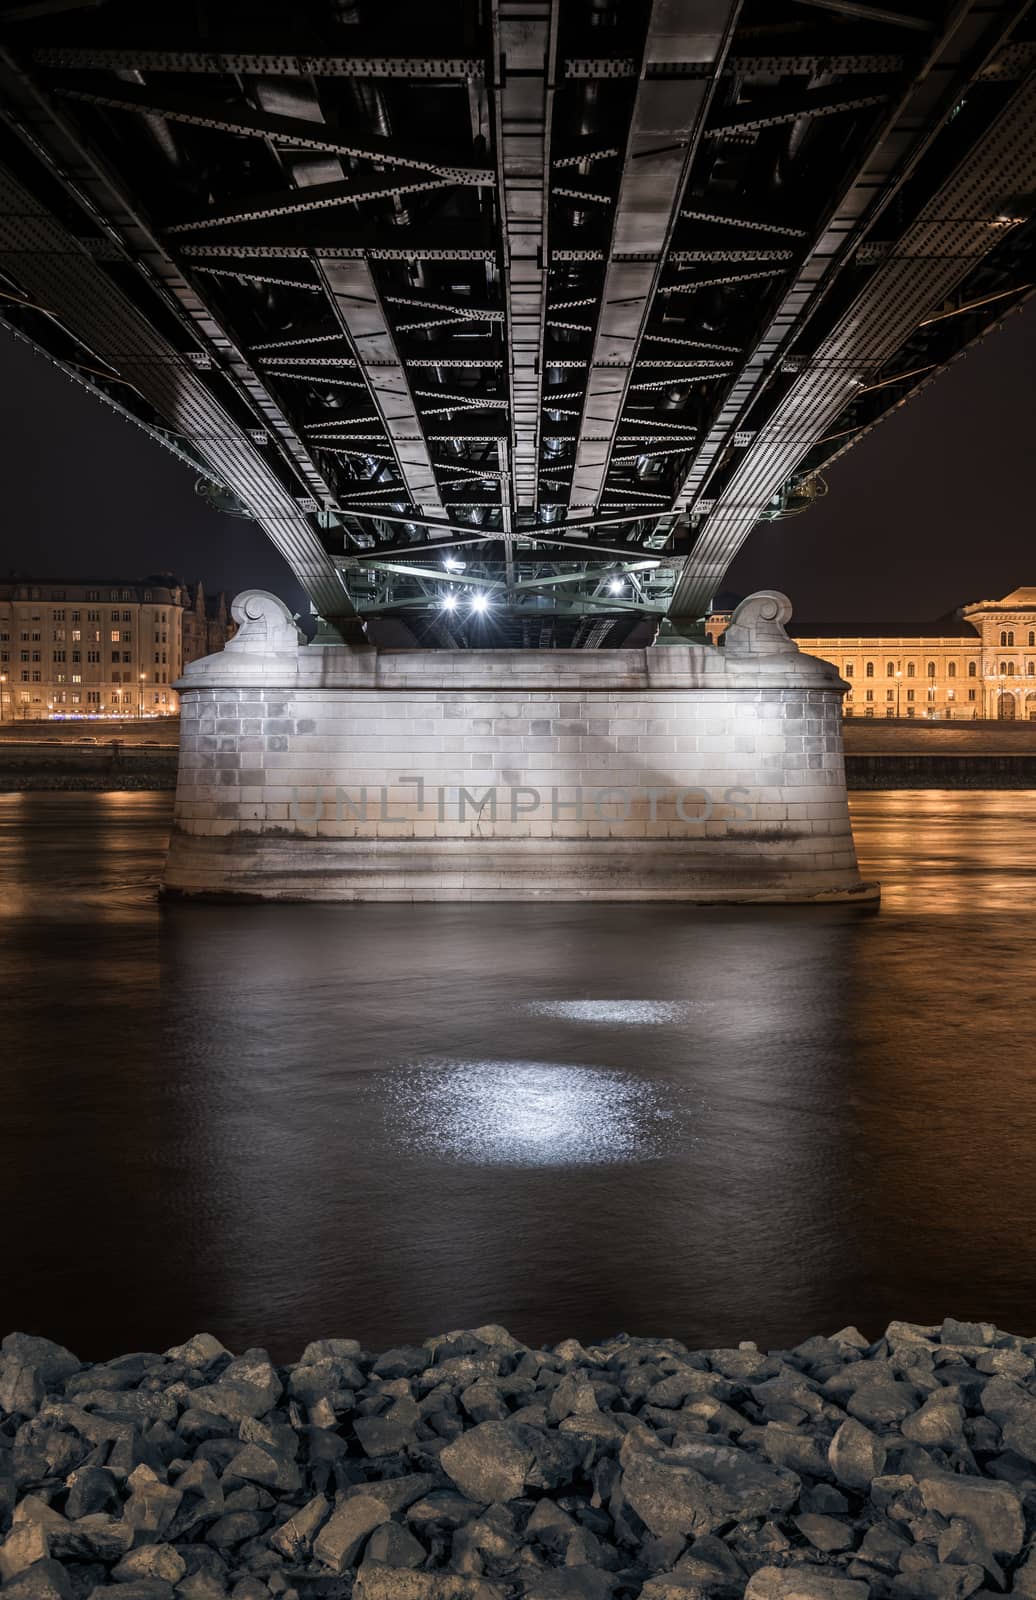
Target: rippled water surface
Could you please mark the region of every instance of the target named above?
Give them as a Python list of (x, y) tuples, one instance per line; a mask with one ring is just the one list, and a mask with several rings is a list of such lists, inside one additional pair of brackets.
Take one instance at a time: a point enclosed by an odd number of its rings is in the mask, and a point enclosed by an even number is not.
[(839, 910), (576, 906), (158, 906), (155, 896), (171, 806), (168, 795), (0, 795), (0, 1200), (4, 1223), (0, 1323), (50, 1333), (87, 1356), (165, 1346), (204, 1326), (238, 1349), (259, 1342), (286, 1360), (317, 1335), (348, 1332), (375, 1346), (493, 1319), (531, 1340), (637, 1331), (711, 1344), (747, 1338), (778, 1345), (852, 1321), (874, 1334), (894, 1315), (936, 1321), (949, 1312), (1036, 1334), (1036, 794), (904, 792), (856, 796), (854, 817), (863, 868), (885, 886), (880, 915)]

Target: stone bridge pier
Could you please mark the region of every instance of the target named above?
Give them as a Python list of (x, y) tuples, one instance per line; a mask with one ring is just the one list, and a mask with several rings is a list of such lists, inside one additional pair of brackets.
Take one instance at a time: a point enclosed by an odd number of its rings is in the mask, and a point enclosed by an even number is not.
[(303, 642), (286, 607), (273, 595), (248, 590), (233, 602), (239, 632), (221, 653), (191, 663), (178, 683), (182, 727), (174, 826), (163, 884), (167, 895), (344, 901), (654, 900), (716, 903), (877, 902), (878, 887), (860, 880), (848, 814), (841, 736), (842, 681), (830, 665), (801, 653), (784, 630), (791, 604), (774, 591), (753, 595), (739, 605), (720, 648), (678, 639), (646, 649), (603, 651), (396, 651)]

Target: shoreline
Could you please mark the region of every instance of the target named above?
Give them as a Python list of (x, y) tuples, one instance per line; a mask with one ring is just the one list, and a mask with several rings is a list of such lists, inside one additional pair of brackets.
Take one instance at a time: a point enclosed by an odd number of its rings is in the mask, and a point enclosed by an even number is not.
[(852, 1327), (767, 1354), (748, 1341), (732, 1349), (690, 1350), (676, 1340), (628, 1338), (531, 1349), (494, 1324), (374, 1354), (352, 1339), (316, 1339), (296, 1363), (276, 1368), (260, 1348), (236, 1357), (203, 1333), (161, 1354), (136, 1353), (88, 1366), (46, 1338), (8, 1334), (0, 1356), (0, 1595), (16, 1600), (221, 1600), (338, 1600), (738, 1600), (980, 1600), (999, 1591), (1036, 1596), (1036, 1341), (949, 1317), (938, 1327), (895, 1322), (874, 1342)]

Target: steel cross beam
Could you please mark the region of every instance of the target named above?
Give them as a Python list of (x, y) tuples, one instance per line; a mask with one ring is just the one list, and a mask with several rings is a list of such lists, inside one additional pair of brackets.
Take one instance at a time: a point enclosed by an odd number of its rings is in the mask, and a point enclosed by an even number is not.
[[(502, 243), (511, 408), (510, 451), (514, 509), (535, 510), (538, 504), (538, 471), (544, 334), (548, 267), (549, 155), (554, 86), (559, 0), (493, 0), (492, 15), (495, 72), (493, 101)], [(504, 519), (509, 530), (511, 509), (505, 508)]]
[(1004, 173), (1020, 193), (1036, 190), (1036, 79), (1030, 78), (1019, 87), (977, 148), (973, 148), (898, 240), (889, 259), (880, 265), (812, 357), (752, 444), (709, 515), (675, 589), (670, 611), (677, 618), (700, 616), (721, 583), (728, 566), (765, 507), (784, 484), (813, 441), (818, 441), (861, 387), (860, 373), (878, 370), (908, 336), (948, 298), (978, 262), (998, 244), (1001, 232), (992, 224), (1003, 201)]
[[(696, 152), (741, 2), (728, 0), (710, 9), (708, 27), (703, 32), (701, 7), (696, 0), (653, 0), (626, 150), (584, 404), (577, 438), (569, 501), (569, 516), (588, 515), (577, 508), (599, 504), (613, 455), (617, 430), (659, 279), (678, 217), (687, 172)], [(692, 58), (708, 67), (710, 77), (688, 80), (651, 75), (673, 62)]]

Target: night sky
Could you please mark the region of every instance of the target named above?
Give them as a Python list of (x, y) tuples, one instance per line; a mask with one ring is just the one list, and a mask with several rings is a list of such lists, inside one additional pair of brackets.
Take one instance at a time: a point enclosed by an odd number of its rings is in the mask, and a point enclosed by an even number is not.
[[(728, 576), (728, 588), (744, 595), (757, 588), (781, 588), (792, 597), (798, 622), (827, 627), (931, 620), (966, 601), (999, 596), (1020, 585), (1036, 584), (1036, 550), (1033, 539), (1033, 419), (1036, 414), (1036, 303), (1013, 317), (843, 458), (830, 473), (828, 499), (800, 517), (756, 528)], [(0, 533), (0, 572), (55, 577), (127, 577), (172, 571), (188, 581), (202, 580), (208, 591), (269, 588), (300, 609), (303, 593), (263, 532), (251, 523), (211, 510), (195, 493), (192, 471), (93, 398), (23, 343), (0, 330), (0, 450), (6, 513)]]

